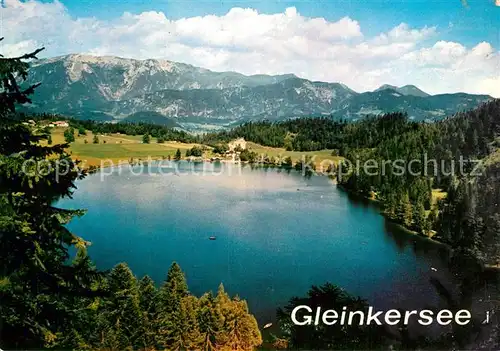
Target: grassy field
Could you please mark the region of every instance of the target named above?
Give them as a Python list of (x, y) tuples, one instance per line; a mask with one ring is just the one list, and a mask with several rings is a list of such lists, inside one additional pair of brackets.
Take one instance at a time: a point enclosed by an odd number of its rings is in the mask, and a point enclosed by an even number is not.
[[(133, 136), (120, 134), (102, 135), (98, 135), (99, 143), (93, 144), (94, 135), (88, 130), (87, 135), (77, 136), (75, 132), (75, 141), (71, 143), (68, 150), (71, 154), (73, 158), (81, 160), (85, 166), (99, 166), (103, 160), (111, 161), (116, 164), (120, 162), (126, 162), (132, 159), (146, 159), (150, 157), (154, 159), (158, 159), (170, 156), (173, 157), (179, 148), (184, 156), (186, 150), (198, 144), (190, 144), (170, 141), (160, 144), (157, 143), (155, 138), (151, 138), (150, 144), (143, 144), (141, 135)], [(342, 157), (331, 156), (331, 150), (324, 150), (309, 152), (287, 151), (284, 149), (267, 147), (254, 143), (248, 142), (247, 147), (260, 155), (265, 154), (271, 157), (286, 157), (290, 156), (294, 162), (301, 159), (307, 155), (313, 156), (318, 170), (326, 170), (331, 162), (337, 163)], [(64, 143), (64, 131), (68, 128), (52, 128), (52, 138), (53, 144)], [(209, 157), (214, 156), (208, 151), (204, 157)]]
[[(71, 143), (68, 150), (74, 158), (82, 161), (85, 166), (99, 166), (103, 160), (111, 161), (116, 164), (120, 162), (126, 162), (131, 159), (146, 159), (150, 157), (154, 159), (158, 159), (169, 156), (173, 157), (179, 148), (184, 155), (186, 150), (191, 148), (197, 144), (188, 144), (176, 142), (166, 142), (162, 144), (158, 144), (155, 138), (151, 138), (150, 144), (142, 144), (142, 136), (134, 136), (118, 134), (104, 135), (98, 135), (99, 144), (93, 144), (94, 135), (88, 131), (86, 136), (77, 136), (75, 132), (75, 142)], [(52, 131), (52, 138), (53, 144), (64, 143), (64, 132), (67, 128), (54, 128)]]

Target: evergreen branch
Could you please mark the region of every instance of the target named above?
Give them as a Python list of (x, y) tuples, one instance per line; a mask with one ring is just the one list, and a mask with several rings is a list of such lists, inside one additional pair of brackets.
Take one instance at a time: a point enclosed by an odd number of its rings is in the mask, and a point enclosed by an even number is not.
[[(39, 59), (35, 56), (46, 48), (43, 47), (38, 49), (30, 53), (25, 54), (17, 57), (13, 57), (9, 58), (1, 57), (0, 60), (14, 60), (18, 61), (20, 60), (35, 59)], [(2, 41), (5, 38), (1, 38)]]
[(42, 84), (38, 83), (32, 85), (26, 89), (22, 91), (19, 90), (16, 83), (11, 85), (7, 85), (10, 89), (10, 91), (5, 91), (0, 94), (0, 104), (4, 104), (8, 106), (9, 109), (13, 112), (15, 111), (14, 102), (20, 104), (31, 103), (31, 99), (26, 96), (33, 94), (36, 88)]

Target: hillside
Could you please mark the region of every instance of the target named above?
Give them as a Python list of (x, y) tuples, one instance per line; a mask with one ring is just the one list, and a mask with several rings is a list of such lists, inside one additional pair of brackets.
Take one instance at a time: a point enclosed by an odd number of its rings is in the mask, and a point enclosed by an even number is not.
[(137, 60), (114, 57), (103, 57), (83, 55), (69, 55), (32, 62), (27, 83), (41, 82), (31, 108), (39, 112), (62, 113), (80, 119), (111, 120), (116, 119), (135, 119), (137, 113), (153, 115), (148, 121), (163, 124), (160, 117), (175, 118), (178, 125), (194, 130), (203, 125), (238, 123), (244, 121), (265, 119), (278, 120), (303, 116), (315, 116), (330, 115), (337, 118), (356, 119), (372, 114), (405, 111), (415, 120), (435, 120), (460, 111), (473, 108), (491, 98), (485, 95), (447, 94), (431, 96), (414, 86), (396, 87), (385, 85), (373, 92), (358, 93), (340, 83), (315, 82), (298, 78), (294, 74), (276, 75), (257, 75), (247, 76), (234, 72), (216, 72), (182, 63), (163, 60)]
[(461, 111), (469, 110), (476, 107), (481, 103), (486, 101), (491, 98), (486, 95), (475, 95), (462, 93), (448, 94), (442, 94), (430, 96), (419, 96), (402, 94), (399, 90), (394, 90), (389, 88), (373, 92), (368, 92), (355, 95), (336, 110), (332, 112), (333, 116), (340, 118), (346, 118), (349, 120), (361, 118), (371, 114), (381, 114), (389, 112), (402, 112), (407, 113), (410, 119), (418, 120), (439, 120)]
[(390, 90), (395, 90), (398, 94), (423, 97), (431, 96), (417, 87), (413, 85), (407, 85), (400, 87), (395, 86), (387, 84), (385, 84), (375, 90), (374, 91), (374, 92), (381, 91), (389, 89)]

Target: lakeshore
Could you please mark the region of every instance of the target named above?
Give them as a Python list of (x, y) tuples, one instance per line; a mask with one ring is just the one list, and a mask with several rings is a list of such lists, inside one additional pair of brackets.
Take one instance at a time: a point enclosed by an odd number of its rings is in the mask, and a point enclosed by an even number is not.
[(441, 245), (451, 250), (450, 244), (445, 243), (434, 238), (437, 233), (435, 233), (431, 236), (423, 234), (411, 229), (406, 227), (402, 224), (389, 217), (382, 208), (383, 204), (380, 200), (375, 198), (372, 196), (365, 196), (361, 194), (353, 192), (348, 189), (340, 184), (336, 183), (336, 186), (343, 191), (344, 191), (350, 195), (367, 201), (371, 203), (379, 209), (379, 212), (384, 218), (400, 228), (403, 231), (409, 234), (409, 235), (413, 235), (417, 236), (422, 239), (427, 240), (435, 244)]
[[(358, 295), (368, 298), (381, 308), (416, 306), (423, 293), (428, 301), (438, 300), (428, 283), (427, 277), (431, 267), (437, 267), (439, 276), (446, 276), (447, 269), (437, 253), (440, 249), (425, 242), (415, 243), (411, 236), (396, 228), (387, 228), (386, 221), (375, 208), (354, 200), (332, 185), (332, 181), (326, 177), (304, 177), (298, 172), (281, 172), (277, 169), (241, 167), (241, 175), (232, 178), (224, 169), (235, 166), (228, 163), (198, 165), (212, 169), (217, 175), (188, 175), (181, 177), (152, 177), (145, 174), (134, 176), (128, 174), (128, 167), (101, 180), (98, 175), (92, 175), (79, 182), (73, 200), (64, 201), (60, 205), (66, 208), (89, 208), (86, 215), (71, 222), (68, 229), (93, 243), (88, 252), (99, 267), (104, 269), (124, 260), (140, 275), (149, 274), (156, 281), (162, 281), (166, 262), (176, 261), (185, 269), (194, 293), (215, 289), (220, 282), (233, 294), (238, 294), (249, 301), (250, 307), (262, 324), (274, 320), (275, 308), (283, 305), (293, 296), (302, 296), (311, 285), (331, 281)], [(185, 171), (192, 166), (186, 161), (179, 161), (178, 166)], [(107, 215), (105, 223), (99, 219), (104, 211)], [(209, 235), (217, 235), (217, 241), (208, 240)], [(350, 273), (354, 270), (364, 273), (354, 276)], [(317, 266), (326, 267), (318, 271)]]

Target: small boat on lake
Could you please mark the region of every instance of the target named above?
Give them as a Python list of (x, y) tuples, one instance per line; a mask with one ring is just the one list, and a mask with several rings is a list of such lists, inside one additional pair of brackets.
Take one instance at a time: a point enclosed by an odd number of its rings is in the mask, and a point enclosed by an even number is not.
[(216, 237), (215, 236), (211, 236), (210, 235), (209, 240), (216, 240)]

